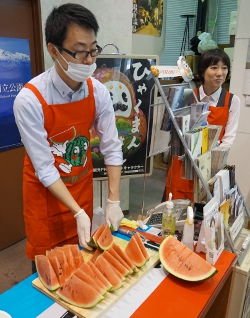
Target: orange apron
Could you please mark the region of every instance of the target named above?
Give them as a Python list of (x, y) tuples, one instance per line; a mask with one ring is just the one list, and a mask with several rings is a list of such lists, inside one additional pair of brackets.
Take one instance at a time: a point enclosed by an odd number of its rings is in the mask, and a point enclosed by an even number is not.
[[(189, 199), (192, 203), (194, 199), (193, 195), (194, 187), (194, 181), (192, 180), (183, 179), (180, 177), (181, 171), (182, 161), (178, 160), (178, 156), (174, 156), (172, 159), (172, 163), (168, 171), (166, 182), (166, 200), (168, 200), (169, 192), (172, 192), (172, 199)], [(225, 132), (225, 128), (228, 120), (229, 115), (229, 111), (233, 94), (230, 93), (224, 90), (223, 89), (221, 93), (216, 107), (212, 106), (209, 107), (209, 111), (211, 111), (207, 119), (210, 125), (221, 125), (222, 127), (221, 133), (218, 140), (221, 140)], [(200, 101), (199, 94), (199, 90), (195, 87), (194, 92)]]
[[(53, 149), (59, 146), (63, 148), (63, 151), (54, 153), (55, 165), (59, 172), (62, 180), (80, 207), (84, 209), (91, 219), (93, 214), (93, 170), (90, 146), (90, 135), (89, 130), (93, 122), (95, 114), (95, 103), (93, 93), (93, 88), (91, 79), (87, 79), (89, 96), (79, 101), (63, 104), (58, 104), (48, 105), (36, 87), (29, 83), (24, 86), (28, 88), (33, 92), (41, 103), (44, 115), (44, 126), (48, 136), (48, 142)], [(71, 211), (58, 200), (39, 180), (36, 176), (34, 168), (27, 152), (24, 159), (23, 182), (24, 212), (25, 229), (27, 238), (26, 251), (27, 258), (34, 260), (35, 255), (42, 254), (56, 246), (67, 244), (78, 244), (76, 221)]]

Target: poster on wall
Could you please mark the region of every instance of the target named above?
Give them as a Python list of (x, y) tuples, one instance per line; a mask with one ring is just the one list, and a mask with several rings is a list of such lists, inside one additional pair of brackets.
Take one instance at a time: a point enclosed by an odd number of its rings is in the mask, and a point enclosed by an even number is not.
[(133, 0), (132, 15), (132, 34), (138, 34), (156, 36), (161, 36), (163, 21), (163, 0)]
[[(122, 177), (128, 177), (148, 174), (152, 173), (152, 160), (147, 157), (147, 140), (150, 145), (150, 136), (147, 135), (148, 126), (151, 122), (148, 117), (149, 115), (149, 108), (154, 98), (154, 79), (150, 70), (151, 65), (157, 65), (156, 56), (151, 58), (127, 56), (119, 56), (116, 57), (107, 55), (98, 57), (97, 62), (97, 68), (94, 73), (93, 76), (107, 87), (110, 93), (116, 117), (116, 122), (119, 138), (122, 143), (123, 156)], [(95, 179), (107, 179), (107, 173), (103, 157), (99, 149), (100, 140), (96, 132), (93, 128), (90, 132), (91, 137), (90, 142)]]
[(30, 57), (29, 44), (28, 39), (24, 39), (0, 37), (0, 151), (5, 151), (17, 147), (22, 146), (21, 138), (16, 125), (13, 113), (13, 103), (15, 98), (24, 85), (26, 83), (30, 80), (32, 76), (31, 72)]

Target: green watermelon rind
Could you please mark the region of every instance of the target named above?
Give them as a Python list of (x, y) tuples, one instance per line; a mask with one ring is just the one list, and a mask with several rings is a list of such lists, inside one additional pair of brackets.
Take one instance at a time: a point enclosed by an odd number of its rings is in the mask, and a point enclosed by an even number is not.
[(101, 235), (103, 231), (105, 228), (103, 222), (100, 227), (95, 231), (91, 237), (90, 241), (86, 243), (91, 247), (93, 248), (97, 248), (98, 246), (98, 242), (97, 244), (98, 239)]
[[(35, 261), (38, 275), (40, 280), (45, 287), (49, 290), (52, 291), (56, 290), (61, 287), (60, 286), (59, 281), (58, 281), (55, 273), (53, 268), (50, 263), (48, 259), (48, 262), (50, 267), (51, 273), (54, 277), (53, 276), (54, 284), (50, 283), (50, 284), (47, 283), (45, 279), (44, 279), (39, 267), (40, 267), (39, 262), (39, 257), (44, 257), (44, 255), (36, 255), (35, 257)], [(50, 280), (53, 278), (51, 277), (45, 277)]]
[[(211, 269), (212, 270), (208, 271), (202, 275), (196, 276), (197, 277), (192, 277), (185, 275), (179, 273), (171, 267), (169, 265), (167, 262), (168, 261), (164, 259), (162, 251), (163, 251), (164, 247), (164, 246), (172, 237), (173, 236), (169, 236), (163, 240), (161, 244), (159, 250), (159, 256), (161, 263), (166, 270), (173, 275), (183, 280), (188, 281), (195, 281), (193, 282), (205, 280), (212, 277), (213, 276), (218, 272), (216, 268), (214, 268), (211, 264)], [(204, 260), (201, 258), (202, 261), (206, 261)], [(194, 253), (193, 251), (191, 254)]]

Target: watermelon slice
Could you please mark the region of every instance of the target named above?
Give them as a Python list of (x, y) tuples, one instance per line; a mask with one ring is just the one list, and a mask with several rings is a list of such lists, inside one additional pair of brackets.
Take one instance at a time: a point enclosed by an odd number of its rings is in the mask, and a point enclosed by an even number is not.
[(115, 258), (107, 251), (104, 251), (103, 254), (102, 254), (105, 259), (115, 268), (123, 275), (121, 276), (127, 276), (129, 274), (129, 270), (125, 267)]
[(95, 231), (91, 238), (89, 243), (86, 243), (90, 246), (94, 248), (97, 248), (98, 246), (97, 242), (100, 236), (104, 230), (105, 228), (104, 224), (102, 223), (100, 227)]
[(108, 251), (111, 255), (119, 261), (125, 268), (129, 270), (129, 274), (132, 274), (133, 273), (133, 269), (130, 267), (129, 266), (119, 255), (115, 250), (114, 250), (113, 245)]
[(98, 246), (90, 260), (92, 263), (96, 263), (95, 262), (102, 253), (103, 252)]
[(66, 246), (59, 247), (55, 247), (54, 250), (57, 251), (55, 250), (59, 250), (61, 249), (64, 253), (66, 257), (70, 270), (71, 274), (72, 275), (76, 269), (75, 263), (74, 260), (73, 255), (72, 253), (69, 245), (64, 245)]
[(82, 264), (84, 261), (83, 256), (80, 250), (78, 245), (76, 244), (70, 244), (65, 246), (69, 246), (71, 250), (71, 254), (72, 253), (75, 264), (75, 268), (79, 268)]
[(132, 236), (128, 244), (125, 249), (125, 251), (129, 257), (132, 262), (138, 267), (141, 267), (145, 265), (146, 261), (146, 259), (143, 254), (134, 236)]
[(98, 292), (102, 295), (104, 295), (106, 293), (106, 289), (97, 284), (93, 278), (87, 274), (80, 268), (79, 268), (75, 271), (74, 275), (81, 279), (82, 280), (87, 283), (91, 286)]
[(99, 293), (91, 286), (76, 276), (74, 275), (68, 279), (63, 286), (59, 287), (61, 288), (56, 291), (56, 293), (60, 298), (69, 303), (76, 306), (80, 307), (89, 308), (93, 307), (99, 302), (105, 298)]
[(50, 263), (48, 258), (44, 255), (36, 255), (35, 258), (35, 260), (37, 272), (42, 283), (45, 287), (51, 291), (58, 289), (60, 286), (60, 285), (54, 270)]
[(92, 262), (88, 262), (89, 267), (93, 270), (94, 273), (98, 278), (105, 286), (107, 290), (107, 291), (111, 290), (113, 286), (112, 285), (106, 278)]
[(137, 268), (133, 263), (125, 252), (125, 251), (122, 250), (119, 245), (115, 244), (112, 246), (117, 253), (128, 265), (134, 272), (138, 272), (138, 269)]
[(113, 244), (113, 237), (110, 229), (108, 225), (106, 225), (105, 229), (103, 231), (97, 241), (99, 247), (103, 250), (108, 250)]
[(47, 257), (53, 268), (59, 282), (59, 283), (61, 287), (70, 276), (69, 273), (69, 269), (67, 269), (66, 264), (66, 256), (64, 255), (57, 251), (48, 251), (47, 253)]
[(111, 266), (113, 265), (109, 263), (109, 264), (112, 268), (116, 274), (122, 282), (126, 280), (126, 278), (117, 270), (118, 269), (113, 266)]
[(136, 232), (136, 234), (134, 236), (138, 245), (140, 248), (146, 260), (147, 261), (148, 261), (150, 257), (149, 256), (147, 251), (138, 232)]
[(170, 273), (177, 277), (187, 281), (200, 281), (211, 277), (217, 273), (217, 270), (213, 266), (203, 259), (197, 254), (189, 249), (182, 243), (173, 237), (168, 235), (161, 244), (159, 250), (159, 254), (160, 260), (165, 269)]
[(99, 270), (112, 285), (113, 286), (110, 291), (114, 291), (118, 289), (123, 286), (122, 280), (118, 277), (116, 273), (111, 266), (105, 259), (102, 255), (96, 262), (95, 264), (96, 266)]
[[(95, 273), (93, 269), (91, 269), (91, 268), (87, 263), (83, 263), (80, 268), (83, 271), (88, 275), (93, 278), (98, 285), (105, 291), (103, 295), (112, 287), (109, 283), (107, 280), (108, 284), (107, 285), (102, 282)], [(99, 274), (103, 276), (101, 273)]]

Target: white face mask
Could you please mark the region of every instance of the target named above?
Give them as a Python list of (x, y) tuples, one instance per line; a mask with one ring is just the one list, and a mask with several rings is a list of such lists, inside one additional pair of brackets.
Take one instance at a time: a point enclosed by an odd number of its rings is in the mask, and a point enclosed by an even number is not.
[(65, 70), (57, 59), (56, 60), (59, 65), (68, 77), (77, 82), (83, 82), (87, 80), (94, 72), (96, 68), (96, 63), (90, 64), (92, 65), (84, 64), (78, 64), (66, 61), (66, 59), (62, 56), (58, 50), (57, 49), (58, 52), (64, 60), (68, 65), (68, 70)]

